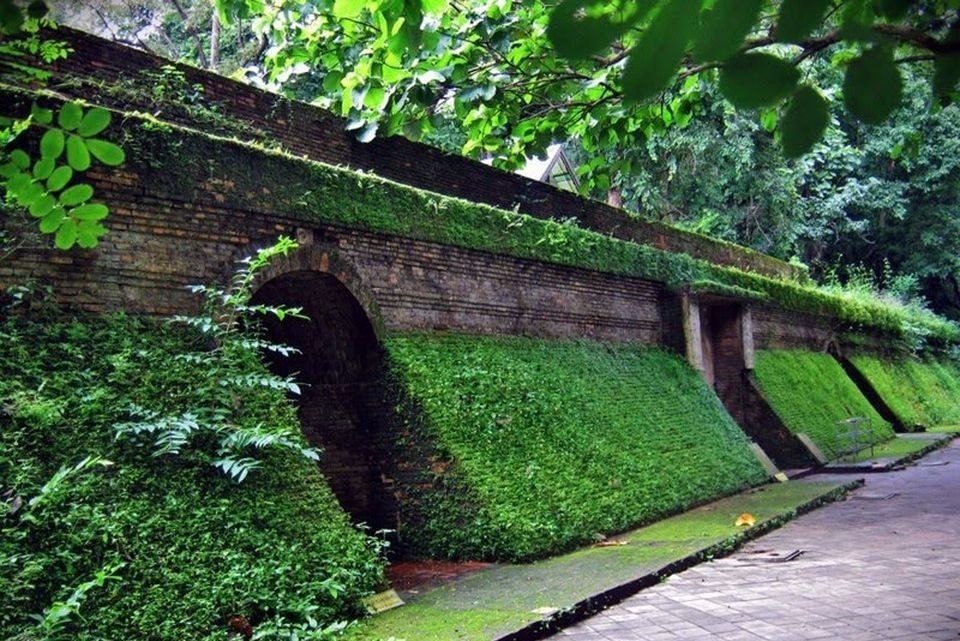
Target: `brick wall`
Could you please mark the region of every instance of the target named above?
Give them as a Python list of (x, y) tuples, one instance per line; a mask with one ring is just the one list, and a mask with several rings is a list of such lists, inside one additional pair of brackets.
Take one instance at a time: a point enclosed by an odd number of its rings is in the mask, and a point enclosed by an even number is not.
[(837, 341), (843, 325), (834, 319), (779, 308), (768, 305), (753, 305), (754, 338), (756, 349), (807, 349), (815, 351), (825, 351), (831, 343)]
[(131, 147), (123, 170), (86, 174), (94, 182), (97, 197), (110, 204), (109, 232), (95, 250), (56, 251), (47, 249), (49, 238), (18, 252), (12, 259), (0, 263), (0, 286), (31, 279), (51, 284), (64, 303), (95, 312), (118, 310), (163, 316), (196, 310), (197, 298), (184, 288), (189, 284), (225, 282), (237, 260), (274, 241), (279, 234), (300, 235), (305, 245), (292, 264), (282, 264), (276, 269), (325, 271), (347, 281), (381, 330), (454, 330), (483, 333), (592, 338), (660, 343), (661, 326), (658, 303), (662, 287), (660, 283), (330, 225), (319, 221), (323, 215), (291, 217), (285, 198), (273, 193), (282, 189), (249, 172), (260, 152), (215, 146), (203, 149), (206, 154), (230, 155), (231, 161), (220, 163), (214, 171), (201, 159), (188, 167), (155, 166), (155, 151)]
[[(577, 218), (583, 226), (626, 239), (773, 276), (795, 277), (800, 274), (794, 266), (751, 250), (673, 228), (658, 222), (629, 216), (620, 210), (459, 156), (451, 156), (436, 149), (398, 137), (380, 138), (363, 145), (344, 129), (344, 120), (310, 105), (286, 100), (243, 84), (188, 66), (180, 66), (190, 84), (203, 85), (205, 100), (220, 111), (261, 131), (264, 139), (281, 143), (288, 150), (320, 161), (371, 171), (388, 178), (428, 190), (546, 218)], [(56, 72), (98, 81), (86, 84), (61, 84), (58, 89), (116, 107), (154, 111), (149, 83), (144, 82), (143, 70), (157, 69), (169, 61), (83, 33), (63, 28), (55, 36), (68, 41), (74, 53), (57, 65)], [(195, 123), (195, 114), (166, 107), (162, 118), (206, 128), (213, 126), (210, 122)], [(97, 87), (120, 83), (141, 83), (141, 89), (121, 95)]]

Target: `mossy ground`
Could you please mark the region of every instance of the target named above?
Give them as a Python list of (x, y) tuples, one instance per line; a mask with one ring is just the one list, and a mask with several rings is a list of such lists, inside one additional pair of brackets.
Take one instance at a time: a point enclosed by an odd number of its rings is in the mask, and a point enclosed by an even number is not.
[(866, 448), (848, 459), (843, 460), (864, 461), (883, 459), (891, 459), (898, 460), (910, 457), (938, 443), (940, 439), (935, 438), (910, 438), (898, 436), (890, 440), (879, 444), (872, 448)]
[(499, 565), (466, 577), (418, 596), (406, 605), (365, 620), (348, 635), (349, 641), (370, 641), (393, 638), (408, 641), (487, 641), (542, 619), (544, 615), (531, 612), (538, 608), (568, 609), (584, 599), (656, 571), (673, 562), (716, 546), (713, 553), (731, 549), (738, 537), (750, 532), (734, 525), (737, 516), (745, 512), (755, 515), (758, 528), (771, 521), (792, 516), (797, 508), (837, 490), (840, 484), (793, 482), (765, 486), (715, 502), (617, 537), (628, 544), (608, 547), (587, 547), (565, 555), (526, 565)]

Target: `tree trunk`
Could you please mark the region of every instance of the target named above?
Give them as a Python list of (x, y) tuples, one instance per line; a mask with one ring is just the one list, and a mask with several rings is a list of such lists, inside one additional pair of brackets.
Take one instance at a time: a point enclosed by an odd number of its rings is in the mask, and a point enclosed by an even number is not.
[(214, 10), (211, 20), (211, 31), (210, 56), (210, 69), (216, 71), (219, 63), (220, 47), (220, 24), (218, 11)]
[(616, 188), (610, 188), (607, 193), (607, 204), (619, 208), (623, 209), (623, 198), (620, 189)]

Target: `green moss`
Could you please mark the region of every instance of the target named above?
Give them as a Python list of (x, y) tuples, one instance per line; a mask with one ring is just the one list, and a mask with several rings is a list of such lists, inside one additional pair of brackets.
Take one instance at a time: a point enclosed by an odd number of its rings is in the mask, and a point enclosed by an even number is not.
[(688, 284), (682, 288), (691, 293), (706, 294), (710, 294), (750, 300), (762, 301), (769, 297), (764, 293), (738, 286), (725, 284), (710, 280), (699, 280)]
[[(196, 346), (194, 337), (165, 324), (119, 316), (111, 317), (0, 322), (0, 491), (29, 499), (63, 465), (73, 465), (87, 456), (102, 456), (115, 464), (69, 480), (63, 492), (44, 508), (42, 520), (27, 526), (30, 536), (23, 540), (4, 529), (0, 544), (0, 638), (13, 638), (31, 627), (30, 614), (39, 614), (55, 600), (62, 600), (104, 566), (123, 563), (116, 580), (88, 592), (77, 619), (49, 639), (143, 639), (147, 640), (224, 639), (228, 616), (243, 615), (254, 621), (280, 614), (301, 622), (307, 614), (329, 621), (360, 614), (360, 598), (380, 585), (383, 564), (370, 540), (351, 526), (313, 462), (292, 453), (275, 452), (241, 485), (230, 481), (208, 463), (212, 453), (190, 448), (177, 457), (162, 459), (151, 456), (152, 448), (115, 438), (114, 424), (126, 419), (125, 410), (132, 403), (179, 413), (204, 402), (193, 393), (194, 366), (176, 356)], [(294, 409), (280, 392), (266, 390), (239, 400), (241, 421), (297, 422)]]
[[(559, 608), (566, 611), (594, 607), (589, 598), (649, 575), (662, 579), (690, 564), (728, 554), (744, 542), (781, 525), (800, 513), (843, 496), (850, 487), (832, 483), (791, 482), (766, 486), (689, 511), (619, 537), (626, 545), (587, 548), (532, 564), (518, 565), (498, 565), (418, 596), (404, 606), (364, 621), (347, 636), (352, 641), (399, 639), (422, 641), (487, 641), (517, 631), (543, 618), (532, 610), (544, 607)], [(757, 524), (747, 530), (734, 525), (737, 516), (745, 511), (754, 514)]]
[(833, 357), (827, 354), (800, 350), (759, 350), (756, 355), (755, 377), (762, 393), (785, 426), (793, 433), (806, 433), (828, 458), (836, 458), (851, 446), (848, 435), (850, 427), (837, 423), (852, 417), (867, 417), (869, 421), (861, 426), (860, 442), (881, 442), (893, 437), (892, 428), (876, 411)]
[(937, 439), (919, 438), (910, 438), (898, 436), (873, 448), (866, 448), (853, 457), (855, 461), (866, 461), (883, 458), (891, 458), (897, 461), (908, 460), (921, 455), (933, 449), (940, 447), (943, 443)]
[(854, 355), (849, 360), (868, 381), (890, 408), (898, 420), (908, 429), (943, 424), (955, 424), (960, 422), (960, 383), (956, 376), (956, 370), (950, 365), (931, 360), (923, 360), (914, 358), (887, 359), (866, 355)]
[(616, 532), (762, 481), (766, 475), (748, 447), (748, 441), (701, 378), (677, 356), (658, 349), (630, 345), (508, 337), (409, 335), (394, 335), (385, 341), (396, 381), (405, 391), (410, 420), (407, 431), (433, 443), (444, 474), (439, 486), (454, 483), (471, 491), (470, 505), (463, 502), (464, 492), (444, 494), (435, 490), (411, 497), (407, 516), (418, 522), (410, 531), (421, 551), (433, 555), (480, 558), (521, 559), (546, 555), (607, 533)]

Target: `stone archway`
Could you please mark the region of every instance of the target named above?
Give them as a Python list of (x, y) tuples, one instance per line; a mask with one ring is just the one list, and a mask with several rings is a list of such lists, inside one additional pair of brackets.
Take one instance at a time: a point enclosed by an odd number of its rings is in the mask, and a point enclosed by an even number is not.
[(266, 317), (263, 324), (268, 340), (296, 348), (300, 353), (287, 356), (266, 354), (272, 369), (280, 375), (294, 375), (302, 385), (302, 394), (297, 400), (301, 425), (309, 442), (323, 449), (320, 466), (342, 506), (357, 523), (365, 523), (372, 529), (396, 529), (396, 505), (385, 485), (381, 467), (387, 415), (384, 405), (383, 356), (375, 329), (364, 306), (336, 274), (310, 267), (329, 267), (329, 252), (306, 251), (287, 261), (282, 261), (261, 278), (253, 299), (254, 303), (302, 308), (308, 319)]

